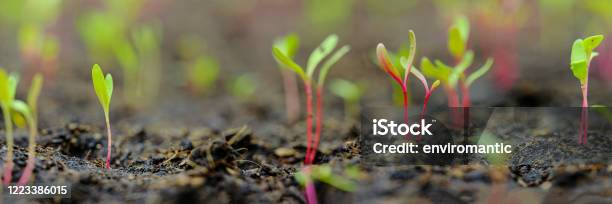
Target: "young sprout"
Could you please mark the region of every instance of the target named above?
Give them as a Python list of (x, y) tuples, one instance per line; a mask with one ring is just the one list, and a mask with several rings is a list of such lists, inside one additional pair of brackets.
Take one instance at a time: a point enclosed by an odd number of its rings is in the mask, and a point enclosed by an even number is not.
[[(310, 164), (313, 162), (320, 137), (322, 116), (323, 88), (326, 76), (332, 66), (350, 50), (350, 48), (347, 44), (339, 49), (324, 62), (318, 74), (318, 80), (313, 80), (314, 71), (315, 71), (319, 63), (333, 51), (336, 46), (338, 39), (337, 35), (330, 35), (311, 53), (308, 59), (306, 71), (290, 58), (282, 52), (280, 48), (276, 47), (273, 48), (273, 54), (278, 63), (282, 64), (282, 67), (288, 68), (298, 74), (303, 81), (306, 95), (307, 116), (306, 120), (307, 126), (307, 153), (305, 161), (306, 164)], [(312, 137), (312, 118), (313, 114), (312, 105), (312, 87), (313, 83), (316, 83), (316, 95), (317, 99), (316, 104), (316, 127), (314, 141)]]
[[(415, 67), (414, 69), (411, 69), (411, 74), (413, 74), (422, 84), (423, 85), (425, 94), (424, 99), (423, 106), (421, 114), (421, 118), (423, 118), (425, 113), (426, 113), (426, 108), (430, 97), (433, 92), (440, 84), (440, 80), (437, 80), (429, 87), (428, 83), (426, 79), (422, 73)], [(407, 60), (406, 58), (402, 58), (402, 66), (407, 66), (405, 64)]]
[(205, 55), (200, 56), (193, 62), (188, 66), (188, 74), (189, 86), (197, 93), (203, 93), (207, 91), (212, 88), (214, 84), (218, 77), (220, 68), (219, 69), (219, 64), (215, 58)]
[(2, 110), (5, 126), (6, 144), (7, 146), (6, 161), (3, 178), (3, 184), (7, 185), (11, 182), (12, 178), (13, 160), (13, 133), (11, 115), (11, 107), (13, 103), (15, 95), (17, 85), (18, 81), (18, 76), (11, 74), (7, 74), (5, 70), (0, 68), (0, 106)]
[[(474, 81), (486, 74), (493, 64), (493, 60), (489, 57), (484, 65), (469, 75), (465, 73), (466, 71), (472, 64), (474, 57), (473, 51), (467, 49), (470, 28), (469, 25), (469, 21), (464, 17), (458, 17), (449, 30), (448, 45), (448, 49), (455, 62), (455, 66), (449, 66), (438, 60), (436, 60), (434, 65), (429, 59), (423, 58), (421, 62), (421, 67), (424, 75), (436, 79), (440, 80), (440, 81), (448, 95), (448, 107), (467, 107), (471, 106), (471, 102), (469, 88)], [(461, 106), (459, 103), (459, 96), (457, 93), (457, 89), (458, 85), (462, 93)]]
[(103, 72), (98, 64), (94, 64), (92, 68), (92, 81), (94, 88), (96, 94), (103, 109), (104, 113), (107, 131), (108, 138), (107, 143), (107, 149), (106, 168), (110, 170), (111, 148), (112, 137), (109, 117), (109, 111), (111, 98), (113, 90), (113, 79), (110, 73), (109, 73), (104, 76)]
[(38, 117), (37, 112), (37, 103), (38, 97), (42, 88), (43, 78), (41, 74), (36, 74), (32, 80), (30, 88), (27, 97), (27, 104), (19, 100), (14, 100), (12, 104), (12, 109), (23, 116), (27, 122), (29, 129), (29, 134), (28, 157), (27, 164), (25, 168), (23, 173), (18, 182), (19, 185), (25, 185), (29, 181), (33, 171), (35, 164), (36, 155), (35, 148), (36, 144), (37, 126)]
[[(298, 87), (296, 81), (295, 75), (292, 74), (290, 69), (282, 68), (281, 71), (283, 79), (283, 86), (285, 94), (285, 107), (288, 121), (290, 122), (296, 121), (299, 116), (300, 111), (298, 91)], [(295, 34), (289, 34), (278, 39), (274, 41), (273, 46), (279, 48), (279, 50), (291, 59), (293, 59), (299, 47), (299, 37)]]
[[(297, 64), (278, 47), (273, 47), (272, 52), (277, 62), (284, 68), (290, 69), (300, 76), (303, 82), (306, 96), (306, 109), (307, 113), (306, 117), (307, 147), (306, 156), (304, 162), (308, 167), (313, 163), (317, 150), (321, 132), (322, 124), (321, 125), (322, 118), (323, 88), (325, 79), (332, 66), (351, 49), (348, 45), (341, 47), (324, 62), (318, 74), (318, 79), (315, 81), (313, 77), (315, 70), (320, 62), (325, 58), (332, 53), (338, 41), (337, 35), (329, 35), (310, 55), (307, 62), (306, 70)], [(316, 104), (316, 123), (314, 140), (312, 134), (312, 118), (313, 114), (312, 101), (312, 84), (316, 82), (316, 95), (317, 99)], [(306, 184), (306, 197), (310, 203), (316, 203), (316, 192), (312, 183)]]
[(228, 86), (230, 90), (230, 92), (234, 97), (239, 99), (242, 101), (247, 101), (252, 98), (253, 94), (256, 92), (257, 88), (257, 80), (252, 76), (248, 74), (243, 74), (236, 77), (229, 82)]
[(588, 113), (586, 109), (588, 106), (588, 79), (589, 67), (592, 59), (598, 55), (598, 53), (593, 51), (604, 39), (604, 35), (594, 35), (596, 36), (591, 36), (584, 39), (579, 39), (575, 40), (572, 46), (571, 55), (571, 62), (570, 67), (574, 76), (579, 80), (582, 92), (582, 105), (581, 124), (582, 134), (580, 142), (586, 144), (586, 138), (588, 130)]
[(406, 61), (406, 67), (403, 69), (398, 69), (391, 60), (385, 47), (382, 43), (379, 43), (377, 47), (377, 56), (381, 69), (389, 74), (396, 83), (401, 86), (403, 97), (404, 119), (406, 123), (408, 120), (408, 82), (408, 78), (412, 65), (414, 59), (416, 48), (416, 41), (414, 32), (410, 29), (409, 33), (410, 49), (408, 57)]
[(359, 113), (359, 101), (363, 93), (362, 88), (355, 84), (347, 80), (339, 79), (335, 79), (331, 81), (330, 87), (330, 91), (344, 100), (344, 112), (346, 120), (356, 117), (358, 117)]

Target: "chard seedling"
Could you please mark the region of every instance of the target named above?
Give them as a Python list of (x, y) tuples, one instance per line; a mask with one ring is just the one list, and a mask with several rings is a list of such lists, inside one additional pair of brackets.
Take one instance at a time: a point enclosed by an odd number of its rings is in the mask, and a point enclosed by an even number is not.
[(6, 162), (4, 170), (3, 181), (4, 185), (8, 185), (12, 181), (13, 158), (13, 151), (14, 147), (13, 136), (11, 109), (14, 99), (17, 85), (18, 81), (18, 77), (13, 74), (7, 74), (5, 70), (0, 68), (0, 105), (2, 109), (5, 126), (6, 144), (7, 145)]
[(107, 131), (108, 140), (107, 141), (107, 149), (106, 168), (110, 170), (111, 148), (112, 137), (109, 117), (109, 113), (111, 97), (113, 92), (113, 79), (110, 73), (109, 73), (104, 76), (103, 72), (98, 64), (94, 64), (92, 68), (92, 81), (95, 92), (103, 109), (104, 113)]
[(330, 91), (344, 100), (344, 112), (346, 120), (348, 120), (351, 118), (358, 117), (359, 113), (359, 101), (363, 93), (363, 89), (359, 86), (347, 80), (340, 79), (336, 79), (331, 81), (330, 87)]
[[(285, 94), (285, 106), (286, 110), (287, 118), (290, 123), (296, 121), (299, 116), (300, 112), (298, 89), (295, 75), (292, 74), (290, 69), (282, 68), (281, 72), (283, 79), (283, 87)], [(288, 57), (292, 60), (295, 56), (299, 47), (299, 37), (295, 34), (289, 34), (278, 39), (274, 41), (273, 47), (276, 47)], [(281, 64), (280, 66), (285, 66)]]
[[(415, 76), (422, 84), (424, 88), (424, 93), (425, 93), (423, 105), (421, 113), (421, 118), (423, 118), (425, 113), (426, 113), (426, 108), (430, 97), (434, 90), (438, 89), (437, 88), (440, 84), (440, 80), (436, 80), (430, 87), (424, 75), (415, 67), (416, 68), (411, 69), (411, 74)], [(407, 63), (407, 59), (403, 58), (402, 59), (402, 66), (408, 66), (404, 64)]]
[[(475, 80), (481, 77), (489, 71), (493, 63), (493, 59), (489, 57), (486, 61), (479, 69), (470, 74), (466, 74), (466, 70), (471, 66), (474, 58), (474, 54), (472, 50), (467, 50), (470, 29), (468, 20), (464, 17), (458, 17), (453, 25), (449, 28), (448, 45), (448, 50), (455, 61), (455, 66), (450, 66), (436, 59), (433, 64), (428, 58), (423, 58), (421, 62), (421, 67), (424, 75), (428, 77), (440, 80), (441, 83), (448, 96), (448, 107), (471, 107), (471, 102), (469, 88)], [(457, 90), (458, 86), (462, 93), (461, 106)]]
[(411, 29), (409, 32), (409, 40), (410, 44), (409, 53), (408, 57), (406, 61), (406, 67), (403, 69), (398, 69), (390, 59), (389, 55), (385, 47), (382, 43), (379, 43), (377, 47), (377, 56), (381, 69), (389, 74), (390, 76), (401, 88), (403, 96), (404, 120), (406, 123), (408, 120), (408, 103), (409, 105), (408, 96), (408, 77), (411, 69), (415, 54), (416, 50), (416, 41), (414, 32)]
[(570, 67), (574, 76), (579, 80), (582, 92), (582, 102), (581, 125), (582, 135), (580, 138), (580, 143), (586, 144), (586, 140), (588, 129), (588, 84), (589, 76), (588, 78), (590, 64), (593, 58), (599, 54), (593, 51), (603, 41), (604, 37), (603, 35), (594, 35), (596, 36), (591, 36), (584, 39), (579, 39), (575, 40), (572, 46), (571, 55), (571, 62)]
[(11, 106), (12, 110), (22, 115), (27, 123), (29, 128), (29, 137), (28, 154), (28, 158), (26, 166), (23, 173), (18, 182), (19, 185), (25, 185), (29, 180), (32, 174), (33, 170), (35, 166), (36, 153), (35, 151), (37, 131), (37, 123), (38, 119), (37, 110), (37, 103), (38, 97), (42, 88), (43, 78), (41, 74), (36, 74), (32, 80), (30, 88), (27, 97), (27, 104), (22, 101), (18, 100), (14, 100)]
[(233, 97), (234, 97), (242, 101), (247, 101), (252, 98), (256, 91), (258, 86), (257, 85), (257, 80), (252, 76), (248, 74), (243, 74), (236, 77), (229, 82), (228, 86), (230, 90), (229, 90)]
[[(322, 127), (321, 123), (322, 119), (323, 87), (327, 74), (333, 65), (347, 53), (351, 49), (347, 44), (339, 49), (326, 60), (321, 67), (318, 74), (318, 79), (315, 81), (313, 77), (318, 64), (325, 58), (332, 53), (338, 41), (337, 35), (329, 35), (310, 55), (307, 62), (306, 71), (277, 47), (273, 47), (272, 52), (277, 62), (283, 67), (294, 71), (303, 81), (306, 97), (306, 106), (307, 116), (306, 114), (307, 149), (304, 162), (307, 166), (312, 164), (316, 155)], [(312, 100), (312, 84), (316, 82), (316, 125), (314, 139), (312, 136), (312, 119), (313, 115)], [(307, 198), (310, 203), (316, 202), (316, 193), (313, 185), (309, 183), (306, 187), (306, 194)]]
[(214, 85), (217, 80), (219, 74), (220, 66), (218, 62), (215, 58), (205, 55), (201, 55), (191, 63), (188, 67), (188, 78), (190, 87), (197, 93), (203, 93), (209, 91)]

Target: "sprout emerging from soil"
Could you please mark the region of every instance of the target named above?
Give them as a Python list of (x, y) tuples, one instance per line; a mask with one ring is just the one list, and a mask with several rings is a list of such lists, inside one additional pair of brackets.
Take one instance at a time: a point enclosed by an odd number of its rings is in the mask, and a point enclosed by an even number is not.
[(414, 32), (410, 29), (409, 34), (410, 48), (408, 57), (406, 61), (406, 66), (401, 70), (397, 68), (393, 64), (390, 59), (387, 51), (385, 47), (382, 43), (379, 43), (377, 47), (377, 56), (381, 69), (389, 74), (392, 79), (397, 82), (398, 85), (400, 85), (402, 91), (403, 97), (404, 119), (406, 123), (408, 120), (408, 103), (409, 105), (408, 96), (408, 78), (413, 62), (416, 49), (416, 41)]
[(8, 185), (12, 181), (13, 158), (13, 133), (11, 115), (11, 107), (13, 103), (15, 95), (17, 85), (18, 81), (18, 77), (13, 74), (8, 75), (4, 69), (0, 69), (0, 105), (2, 110), (5, 126), (6, 143), (7, 147), (6, 160), (3, 178), (4, 185)]
[(30, 88), (28, 93), (27, 100), (27, 104), (19, 100), (14, 100), (12, 104), (12, 110), (13, 110), (19, 113), (23, 116), (29, 127), (29, 134), (28, 157), (28, 161), (23, 173), (18, 182), (19, 185), (24, 185), (28, 183), (32, 174), (35, 165), (36, 153), (35, 151), (37, 131), (37, 123), (38, 119), (37, 112), (37, 102), (40, 92), (42, 88), (43, 78), (41, 74), (36, 74), (32, 80)]
[[(338, 36), (333, 34), (327, 37), (310, 55), (307, 62), (306, 70), (297, 64), (278, 47), (273, 47), (272, 52), (277, 62), (283, 67), (291, 70), (300, 76), (303, 82), (306, 96), (306, 106), (307, 116), (306, 114), (307, 149), (304, 164), (308, 165), (306, 170), (308, 171), (315, 158), (321, 133), (322, 123), (322, 116), (323, 90), (324, 84), (327, 74), (333, 65), (347, 53), (351, 49), (347, 44), (339, 49), (326, 60), (321, 67), (318, 74), (318, 78), (315, 82), (313, 78), (314, 73), (319, 63), (325, 58), (332, 53), (338, 42)], [(312, 100), (312, 84), (316, 83), (316, 125), (314, 139), (312, 133), (312, 119), (313, 115)], [(312, 183), (306, 184), (306, 196), (309, 203), (316, 203), (316, 192)]]
[(586, 144), (586, 140), (588, 129), (588, 113), (586, 109), (588, 108), (588, 79), (589, 67), (592, 59), (598, 55), (598, 53), (593, 51), (604, 39), (604, 35), (594, 35), (596, 36), (591, 36), (584, 39), (579, 39), (575, 40), (572, 46), (571, 55), (571, 62), (570, 67), (574, 76), (579, 80), (582, 92), (582, 102), (581, 125), (582, 135), (580, 139), (579, 143)]
[(330, 91), (344, 100), (344, 108), (345, 108), (344, 112), (346, 120), (348, 120), (351, 118), (358, 117), (359, 113), (359, 101), (363, 93), (363, 89), (359, 86), (347, 80), (340, 79), (336, 79), (331, 82), (330, 87)]
[[(428, 83), (424, 75), (415, 67), (414, 69), (411, 69), (411, 74), (413, 74), (422, 84), (424, 88), (425, 95), (421, 114), (421, 118), (423, 118), (425, 113), (426, 113), (426, 108), (430, 97), (434, 90), (436, 90), (439, 85), (440, 85), (440, 80), (437, 80), (429, 87)], [(405, 58), (402, 58), (402, 64), (407, 63)], [(405, 66), (407, 65), (402, 65)]]
[(107, 145), (107, 149), (106, 168), (110, 170), (111, 149), (111, 145), (112, 139), (110, 123), (109, 118), (109, 111), (111, 98), (113, 90), (113, 78), (109, 73), (104, 76), (103, 72), (98, 64), (94, 64), (92, 70), (92, 81), (96, 94), (103, 109), (104, 113), (107, 131), (108, 138)]
[[(283, 67), (281, 71), (283, 79), (283, 86), (285, 94), (285, 104), (287, 119), (290, 123), (294, 122), (299, 117), (300, 111), (298, 91), (295, 75), (292, 74), (290, 68)], [(292, 60), (296, 54), (299, 47), (299, 37), (295, 34), (289, 34), (278, 39), (274, 42), (273, 46), (277, 48), (288, 57)], [(280, 64), (281, 67), (286, 65)]]

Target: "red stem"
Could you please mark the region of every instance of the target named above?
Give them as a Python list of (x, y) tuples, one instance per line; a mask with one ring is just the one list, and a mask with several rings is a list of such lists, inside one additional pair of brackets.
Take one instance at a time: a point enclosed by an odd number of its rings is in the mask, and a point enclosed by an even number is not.
[(462, 106), (465, 107), (470, 107), (471, 105), (470, 91), (469, 89), (463, 81), (461, 81), (462, 99)]
[(313, 117), (312, 108), (312, 87), (309, 81), (304, 81), (304, 85), (306, 96), (307, 115), (306, 120), (306, 125), (307, 131), (306, 129), (307, 135), (307, 150), (305, 160), (305, 164), (311, 164), (308, 159), (311, 151), (312, 151), (311, 145), (312, 141), (312, 115)]
[(428, 102), (431, 95), (431, 92), (427, 92), (429, 93), (426, 93), (424, 100), (424, 102), (421, 114), (421, 119), (425, 118), (424, 117), (424, 115), (426, 112)]
[(323, 87), (319, 86), (318, 88), (317, 86), (316, 99), (316, 109), (315, 120), (316, 124), (315, 131), (315, 136), (312, 149), (310, 153), (309, 159), (309, 163), (314, 163), (314, 160), (317, 152), (318, 146), (320, 140), (322, 125), (322, 109), (323, 97), (322, 90), (323, 92)]
[(579, 142), (581, 144), (585, 144), (587, 143), (588, 125), (588, 98), (587, 100), (588, 94), (588, 77), (587, 79), (584, 86), (582, 86), (582, 92), (583, 98), (582, 103), (581, 120), (581, 124), (580, 126), (581, 130), (581, 134)]

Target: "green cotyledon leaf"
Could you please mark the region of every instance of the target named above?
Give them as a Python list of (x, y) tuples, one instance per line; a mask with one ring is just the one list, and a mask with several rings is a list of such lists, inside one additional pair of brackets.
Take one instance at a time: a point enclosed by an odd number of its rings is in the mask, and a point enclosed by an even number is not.
[(110, 105), (110, 101), (113, 89), (113, 83), (112, 76), (108, 73), (105, 78), (104, 75), (99, 65), (94, 63), (92, 70), (92, 81), (95, 91), (100, 103), (107, 115)]
[(603, 35), (596, 35), (585, 38), (583, 41), (585, 51), (588, 57), (589, 56), (590, 56), (593, 50), (600, 45), (601, 42), (603, 41), (604, 37)]
[(484, 65), (480, 68), (472, 73), (467, 77), (466, 82), (465, 82), (468, 87), (477, 79), (481, 77), (487, 73), (489, 71), (493, 64), (493, 60), (492, 58), (488, 58)]
[(274, 47), (276, 47), (280, 49), (287, 57), (292, 58), (297, 54), (297, 51), (299, 47), (299, 37), (295, 34), (293, 33), (286, 36), (280, 38), (274, 41)]
[(317, 82), (319, 87), (322, 87), (326, 78), (327, 75), (332, 66), (339, 60), (347, 53), (350, 51), (350, 46), (346, 45), (345, 45), (337, 51), (329, 58), (328, 58), (322, 66), (322, 67), (319, 73), (318, 80)]
[(584, 44), (584, 42), (582, 39), (578, 39), (573, 43), (572, 47), (571, 56), (571, 67), (570, 67), (572, 71), (574, 76), (579, 80), (582, 85), (586, 82), (587, 70), (588, 63), (587, 60), (588, 59)]
[(320, 62), (321, 60), (331, 53), (336, 46), (336, 45), (338, 41), (338, 36), (334, 34), (332, 34), (327, 37), (310, 55), (308, 60), (307, 65), (306, 73), (309, 78), (312, 78), (312, 76), (316, 67)]
[(10, 100), (9, 93), (9, 77), (5, 70), (0, 68), (0, 102), (5, 103), (5, 104)]
[(285, 67), (292, 70), (296, 73), (305, 81), (311, 80), (310, 79), (310, 77), (307, 77), (304, 72), (303, 68), (296, 63), (290, 58), (283, 53), (279, 48), (275, 47), (273, 47), (273, 55), (278, 63), (283, 67)]

